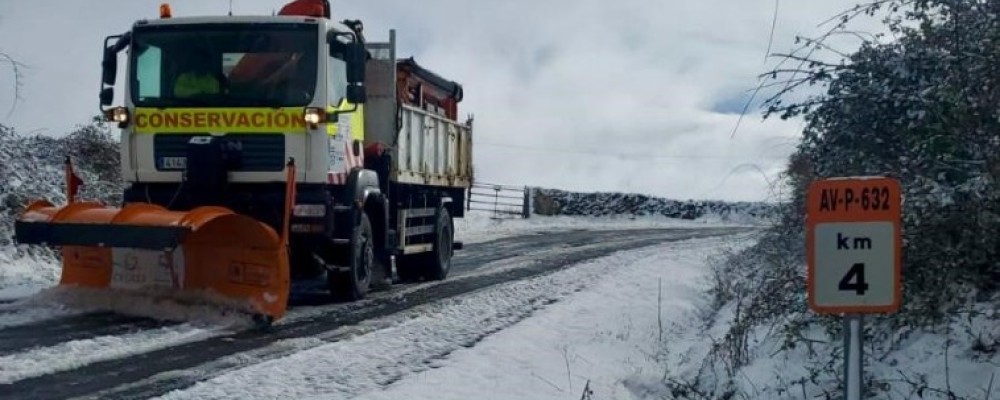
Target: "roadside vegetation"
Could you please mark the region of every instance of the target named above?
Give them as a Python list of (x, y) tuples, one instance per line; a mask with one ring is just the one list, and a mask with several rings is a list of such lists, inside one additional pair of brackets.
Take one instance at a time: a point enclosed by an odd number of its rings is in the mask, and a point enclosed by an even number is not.
[[(1000, 388), (991, 371), (997, 371), (1000, 343), (1000, 193), (1000, 2), (988, 0), (880, 0), (863, 3), (833, 18), (831, 31), (818, 38), (796, 38), (802, 47), (778, 56), (782, 63), (766, 74), (762, 86), (772, 94), (765, 102), (765, 118), (802, 118), (805, 123), (802, 139), (790, 159), (784, 177), (792, 195), (780, 211), (779, 223), (763, 232), (754, 246), (732, 254), (715, 266), (712, 314), (705, 316), (706, 332), (724, 327), (714, 341), (705, 363), (694, 371), (668, 373), (667, 382), (677, 398), (838, 398), (842, 389), (841, 326), (840, 318), (819, 316), (807, 309), (805, 280), (805, 193), (810, 181), (824, 177), (886, 175), (901, 180), (904, 199), (904, 301), (900, 314), (867, 318), (866, 372), (869, 376), (869, 395), (879, 398), (985, 399)], [(856, 17), (879, 17), (886, 33), (872, 34), (852, 29)], [(861, 45), (849, 55), (828, 45), (832, 37), (855, 37)], [(790, 363), (765, 372), (760, 369), (764, 359), (785, 360)], [(914, 355), (915, 346), (928, 347), (923, 358)], [(923, 367), (919, 362), (936, 363), (936, 368)]]
[[(111, 126), (95, 117), (90, 123), (78, 125), (76, 129), (63, 136), (57, 137), (42, 135), (22, 135), (9, 126), (0, 124), (0, 176), (5, 177), (0, 182), (0, 248), (10, 246), (13, 242), (13, 222), (29, 203), (36, 199), (45, 199), (56, 204), (65, 203), (65, 182), (64, 163), (67, 156), (73, 161), (75, 172), (85, 181), (79, 192), (80, 199), (98, 200), (110, 204), (120, 204), (120, 198), (115, 194), (121, 192), (123, 184), (119, 166), (119, 146), (117, 138), (112, 134)], [(28, 251), (27, 246), (22, 246), (21, 252)], [(35, 249), (43, 253), (49, 252)]]

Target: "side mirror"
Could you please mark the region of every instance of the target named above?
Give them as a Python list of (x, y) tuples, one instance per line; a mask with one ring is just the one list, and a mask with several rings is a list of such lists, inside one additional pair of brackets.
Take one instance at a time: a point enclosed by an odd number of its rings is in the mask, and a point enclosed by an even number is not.
[(366, 91), (365, 87), (353, 83), (349, 84), (346, 90), (346, 97), (348, 102), (355, 104), (362, 104), (366, 102), (367, 98)]
[(101, 90), (100, 95), (100, 104), (103, 106), (108, 106), (112, 104), (114, 96), (114, 89), (110, 87)]
[(102, 64), (102, 80), (105, 85), (111, 85), (113, 86), (116, 80), (117, 70), (117, 57), (118, 53), (109, 48), (105, 48)]
[(353, 84), (364, 83), (365, 79), (365, 69), (367, 58), (367, 51), (362, 43), (353, 42), (344, 44), (345, 48), (344, 56), (346, 64), (346, 79), (349, 84)]

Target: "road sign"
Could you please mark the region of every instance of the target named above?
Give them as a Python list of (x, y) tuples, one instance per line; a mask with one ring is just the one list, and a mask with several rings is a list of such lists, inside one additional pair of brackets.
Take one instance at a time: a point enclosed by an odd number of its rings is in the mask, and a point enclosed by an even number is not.
[(892, 313), (898, 310), (901, 298), (901, 194), (898, 180), (881, 177), (861, 177), (857, 178), (836, 178), (816, 181), (810, 185), (807, 197), (807, 247), (808, 269), (807, 287), (810, 308), (819, 313)]

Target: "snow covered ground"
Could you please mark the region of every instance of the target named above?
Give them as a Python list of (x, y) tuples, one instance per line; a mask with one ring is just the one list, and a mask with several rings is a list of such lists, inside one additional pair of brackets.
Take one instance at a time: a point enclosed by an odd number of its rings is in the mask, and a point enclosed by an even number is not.
[[(639, 217), (615, 216), (602, 217), (534, 216), (529, 219), (511, 219), (499, 220), (491, 219), (491, 212), (472, 211), (464, 218), (456, 219), (456, 240), (473, 243), (536, 232), (546, 232), (576, 229), (602, 230), (718, 226), (737, 226), (733, 224), (726, 224), (710, 218), (695, 220), (685, 220), (656, 216)], [(30, 258), (14, 258), (13, 248), (0, 248), (0, 303), (8, 302), (34, 294), (41, 290), (55, 285), (58, 281), (60, 272), (57, 264)]]
[[(506, 283), (350, 326), (316, 337), (282, 341), (250, 353), (283, 355), (258, 364), (216, 360), (230, 369), (206, 369), (205, 380), (190, 388), (166, 394), (163, 398), (424, 398), (578, 398), (586, 385), (599, 398), (620, 398), (646, 387), (630, 383), (663, 375), (662, 344), (674, 323), (686, 324), (692, 310), (702, 307), (708, 256), (727, 246), (745, 246), (752, 239), (745, 237), (696, 239), (622, 252), (536, 278)], [(12, 382), (215, 336), (222, 331), (184, 324), (121, 335), (96, 336), (0, 356), (0, 384)], [(651, 228), (712, 227), (725, 225), (713, 220), (680, 220), (661, 217), (538, 217), (525, 220), (492, 220), (487, 213), (474, 213), (465, 219), (456, 220), (458, 239), (470, 244), (515, 235), (566, 230), (621, 230)], [(57, 266), (7, 258), (3, 268), (0, 292), (0, 328), (80, 312), (40, 303), (53, 290), (28, 299), (22, 298), (57, 283)], [(235, 360), (254, 355), (246, 353), (229, 357)]]
[[(1000, 358), (996, 352), (1000, 343), (1000, 313), (990, 304), (984, 304), (971, 311), (962, 322), (934, 331), (901, 327), (893, 333), (893, 346), (887, 346), (885, 342), (873, 343), (869, 332), (865, 340), (865, 379), (872, 388), (872, 399), (939, 399), (958, 400), (989, 399), (1000, 390)], [(821, 329), (814, 327), (803, 333), (809, 342), (802, 341), (794, 349), (781, 350), (783, 337), (774, 331), (774, 326), (761, 326), (750, 332), (747, 346), (749, 363), (736, 370), (731, 388), (753, 399), (795, 400), (800, 399), (840, 398), (838, 385), (843, 375), (843, 361), (832, 362), (828, 354), (842, 352), (841, 338), (830, 339)], [(700, 372), (702, 386), (715, 386), (721, 393), (726, 389), (725, 363), (715, 359), (715, 365), (703, 364), (712, 343), (707, 337), (719, 338), (727, 332), (735, 307), (725, 307), (708, 330), (688, 329), (680, 332), (681, 340), (665, 349), (671, 354), (686, 354), (687, 363), (680, 359), (670, 359), (671, 377), (689, 385)], [(668, 391), (661, 381), (649, 380), (639, 383), (647, 393), (664, 393)]]
[(43, 288), (51, 286), (58, 282), (60, 272), (57, 264), (28, 257), (15, 258), (12, 246), (5, 249), (0, 247), (0, 303), (28, 296)]
[(329, 399), (344, 398), (394, 399), (409, 398), (461, 399), (476, 398), (517, 399), (578, 398), (587, 384), (597, 398), (624, 398), (631, 391), (628, 382), (638, 376), (663, 376), (659, 354), (661, 332), (666, 336), (672, 323), (686, 321), (701, 302), (702, 289), (708, 284), (706, 258), (722, 247), (747, 245), (749, 236), (690, 240), (617, 253), (548, 275), (491, 287), (471, 294), (434, 303), (365, 323), (376, 328), (355, 333), (329, 343), (321, 342), (293, 354), (216, 376), (187, 389), (168, 393), (163, 399), (202, 398), (208, 399), (295, 398)]
[(728, 238), (703, 239), (659, 246), (609, 257), (594, 263), (609, 264), (585, 290), (546, 308), (514, 326), (488, 338), (471, 349), (456, 351), (438, 368), (406, 378), (382, 391), (371, 392), (358, 398), (373, 399), (432, 398), (443, 399), (580, 399), (587, 387), (593, 399), (614, 399), (631, 398), (642, 394), (634, 392), (631, 382), (638, 379), (663, 377), (664, 365), (659, 358), (663, 341), (670, 341), (670, 333), (695, 316), (705, 301), (702, 294), (706, 284), (707, 258), (722, 247), (743, 246), (749, 243), (747, 235), (738, 239)]
[(49, 347), (41, 347), (23, 352), (0, 356), (0, 385), (7, 384), (24, 379), (51, 373), (68, 370), (100, 361), (132, 355), (203, 339), (219, 334), (219, 330), (207, 329), (184, 324), (176, 326), (171, 326), (121, 335), (110, 335), (70, 341)]
[(752, 226), (748, 224), (729, 223), (712, 216), (691, 220), (672, 218), (661, 216), (636, 216), (622, 215), (595, 217), (573, 216), (545, 216), (533, 215), (528, 219), (491, 219), (492, 213), (481, 211), (471, 211), (465, 218), (455, 219), (456, 239), (469, 243), (481, 242), (506, 237), (538, 232), (562, 231), (575, 229), (598, 230), (619, 230), (661, 228), (686, 228), (716, 226)]

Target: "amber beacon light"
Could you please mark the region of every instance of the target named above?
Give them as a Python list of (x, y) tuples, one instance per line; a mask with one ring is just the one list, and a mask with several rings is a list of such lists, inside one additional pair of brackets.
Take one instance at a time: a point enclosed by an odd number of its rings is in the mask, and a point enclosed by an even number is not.
[(170, 5), (167, 3), (162, 3), (160, 6), (160, 18), (171, 18), (172, 16), (172, 11)]

